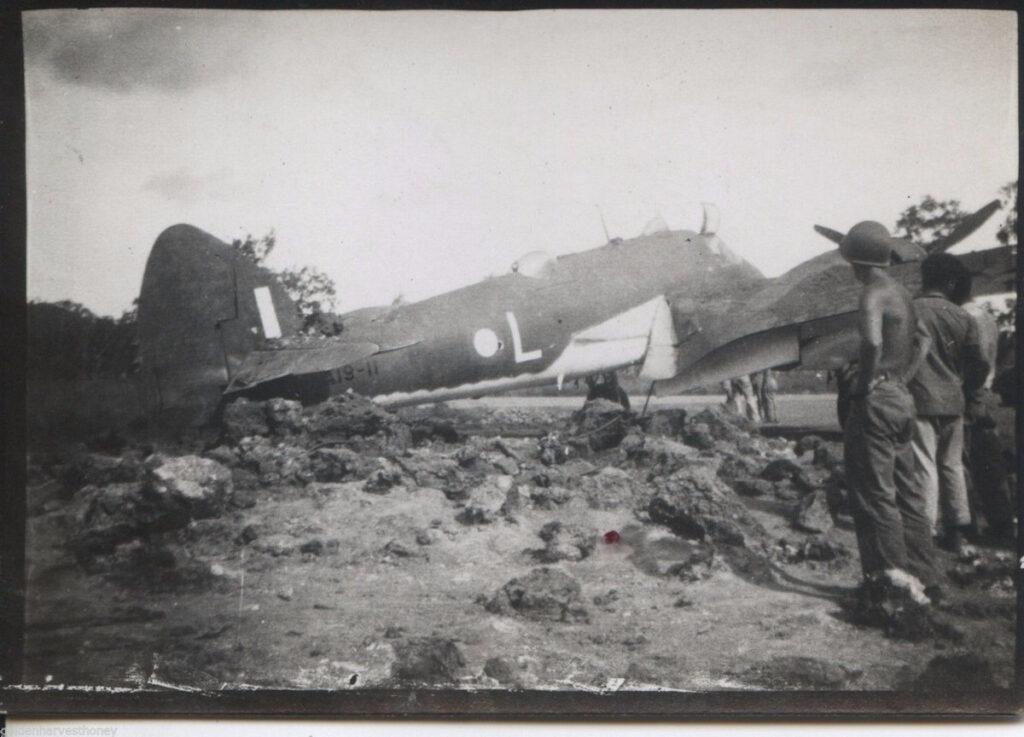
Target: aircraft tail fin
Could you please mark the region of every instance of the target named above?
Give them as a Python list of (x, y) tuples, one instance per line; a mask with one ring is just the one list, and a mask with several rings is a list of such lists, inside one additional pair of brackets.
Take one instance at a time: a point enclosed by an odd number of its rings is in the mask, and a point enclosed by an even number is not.
[(154, 408), (193, 425), (207, 421), (218, 407), (223, 391), (246, 355), (269, 339), (290, 337), (299, 331), (301, 321), (294, 303), (271, 272), (256, 265), (239, 250), (190, 225), (175, 225), (160, 233), (151, 251), (145, 269), (138, 305), (140, 368), (146, 392)]

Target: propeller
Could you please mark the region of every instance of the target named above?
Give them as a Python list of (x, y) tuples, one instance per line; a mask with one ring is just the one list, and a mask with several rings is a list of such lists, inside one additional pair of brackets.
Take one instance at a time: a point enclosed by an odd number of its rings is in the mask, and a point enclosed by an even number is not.
[[(960, 242), (976, 231), (985, 222), (1002, 206), (997, 198), (974, 213), (965, 217), (953, 230), (949, 235), (919, 247), (913, 244), (907, 239), (900, 239), (894, 238), (894, 250), (899, 261), (914, 260), (915, 252), (922, 248), (927, 254), (943, 252)], [(843, 233), (821, 225), (814, 225), (814, 230), (832, 242), (840, 244), (845, 236)]]
[(844, 234), (824, 226), (818, 225), (814, 225), (814, 230), (828, 239), (839, 245), (845, 236)]
[(970, 235), (994, 214), (1001, 206), (1001, 202), (997, 199), (992, 201), (974, 213), (968, 216), (947, 236), (924, 245), (925, 250), (929, 253), (935, 253), (944, 252)]

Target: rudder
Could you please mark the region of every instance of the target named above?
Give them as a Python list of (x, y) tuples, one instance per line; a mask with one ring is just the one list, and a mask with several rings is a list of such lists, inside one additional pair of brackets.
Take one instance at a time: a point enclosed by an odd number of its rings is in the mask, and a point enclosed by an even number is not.
[(295, 305), (271, 272), (256, 265), (240, 251), (191, 225), (175, 225), (160, 233), (147, 259), (138, 306), (140, 369), (154, 408), (163, 413), (172, 413), (188, 424), (205, 423), (217, 408), (234, 369), (249, 352), (273, 338), (285, 338), (296, 334), (302, 324)]

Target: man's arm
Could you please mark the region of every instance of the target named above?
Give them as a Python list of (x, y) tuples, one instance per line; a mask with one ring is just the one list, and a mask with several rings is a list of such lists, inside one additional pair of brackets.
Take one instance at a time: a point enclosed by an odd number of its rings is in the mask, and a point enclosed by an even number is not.
[(859, 315), (859, 329), (861, 337), (858, 380), (850, 397), (859, 397), (867, 395), (876, 372), (878, 360), (883, 344), (883, 307), (880, 293), (876, 290), (867, 287), (861, 297)]

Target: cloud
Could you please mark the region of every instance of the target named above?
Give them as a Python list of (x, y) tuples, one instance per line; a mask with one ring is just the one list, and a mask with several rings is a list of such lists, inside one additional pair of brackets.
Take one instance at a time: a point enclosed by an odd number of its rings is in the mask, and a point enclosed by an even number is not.
[(153, 192), (167, 199), (180, 204), (190, 203), (206, 199), (214, 199), (231, 189), (231, 173), (227, 168), (204, 174), (196, 174), (183, 167), (178, 169), (157, 174), (149, 178), (142, 186), (142, 190)]
[(225, 14), (181, 10), (134, 9), (29, 11), (23, 15), (26, 64), (47, 69), (60, 79), (69, 83), (126, 92), (146, 88), (171, 91), (190, 89), (233, 72), (239, 44), (234, 43), (223, 22)]

